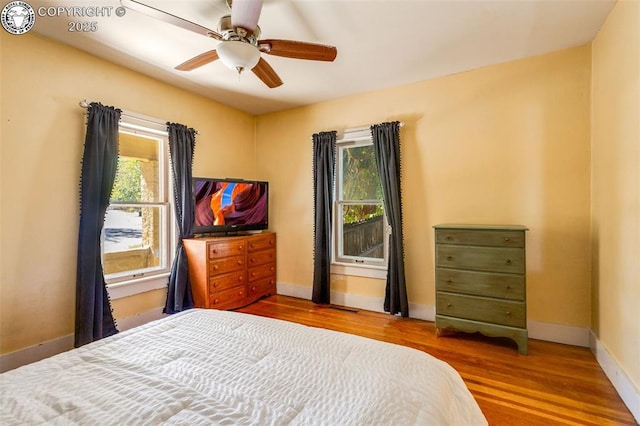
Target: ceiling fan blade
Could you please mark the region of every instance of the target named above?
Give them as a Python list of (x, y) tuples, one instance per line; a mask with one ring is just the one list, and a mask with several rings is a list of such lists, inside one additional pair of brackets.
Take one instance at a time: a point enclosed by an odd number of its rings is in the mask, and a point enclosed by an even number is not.
[(258, 24), (263, 2), (263, 0), (232, 0), (231, 13), (232, 26), (235, 28), (240, 27), (245, 29), (250, 33), (254, 32)]
[(201, 54), (193, 58), (188, 60), (181, 64), (175, 67), (176, 70), (185, 71), (190, 71), (219, 59), (218, 54), (216, 50), (211, 50)]
[(121, 4), (128, 9), (134, 10), (143, 14), (176, 26), (202, 35), (220, 40), (223, 37), (215, 31), (174, 15), (151, 6), (141, 3), (135, 0), (121, 0)]
[(261, 51), (272, 55), (298, 59), (309, 60), (326, 61), (330, 62), (336, 59), (337, 53), (337, 49), (333, 46), (323, 45), (297, 41), (270, 39), (258, 40), (258, 46)]
[(280, 78), (270, 65), (261, 57), (258, 63), (252, 70), (255, 75), (270, 88), (274, 88), (284, 84)]

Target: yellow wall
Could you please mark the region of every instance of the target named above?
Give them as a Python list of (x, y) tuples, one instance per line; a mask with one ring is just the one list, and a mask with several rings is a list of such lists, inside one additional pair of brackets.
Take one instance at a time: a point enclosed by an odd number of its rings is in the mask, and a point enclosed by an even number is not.
[[(164, 306), (166, 299), (166, 290), (155, 290), (128, 297), (115, 300), (112, 300), (112, 308), (114, 317), (117, 321), (139, 315), (147, 312), (152, 311)], [(120, 324), (117, 328), (121, 329)]]
[[(87, 99), (165, 120), (187, 124), (200, 132), (196, 140), (194, 174), (221, 176), (235, 174), (251, 178), (255, 173), (254, 117), (163, 83), (34, 34), (14, 36), (1, 30), (1, 75), (2, 87), (0, 108), (2, 112), (1, 144), (0, 283), (0, 353), (10, 352), (73, 333), (80, 163), (84, 138), (84, 110), (77, 105), (80, 100)], [(113, 302), (116, 319), (147, 311), (163, 305), (165, 289)]]
[(593, 271), (592, 278), (594, 310), (592, 327), (600, 342), (609, 352), (634, 383), (637, 392), (640, 388), (640, 228), (640, 1), (619, 1), (593, 43), (592, 124), (592, 219)]
[[(312, 133), (325, 130), (335, 130), (400, 119), (405, 125), (401, 131), (407, 285), (410, 303), (433, 306), (435, 302), (434, 278), (433, 225), (445, 222), (527, 225), (528, 319), (584, 327), (590, 326), (590, 137), (590, 46), (586, 45), (541, 56), (483, 68), (455, 75), (257, 117), (257, 141), (258, 173), (272, 182), (271, 225), (278, 234), (278, 282), (307, 287), (312, 285), (312, 257), (313, 217), (311, 183), (312, 175)], [(334, 276), (335, 289), (361, 295), (384, 298), (384, 282), (380, 280)]]

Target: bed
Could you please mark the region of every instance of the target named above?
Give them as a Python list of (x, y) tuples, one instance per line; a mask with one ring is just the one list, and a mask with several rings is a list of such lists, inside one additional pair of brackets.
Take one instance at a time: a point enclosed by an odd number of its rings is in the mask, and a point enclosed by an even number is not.
[(482, 425), (487, 423), (477, 404), (456, 371), (446, 363), (418, 350), (362, 337), (248, 314), (225, 311), (194, 309), (167, 317), (0, 375), (0, 425), (48, 424), (107, 424), (120, 425), (151, 424), (234, 424), (276, 425), (289, 424), (364, 425), (382, 424), (407, 425)]

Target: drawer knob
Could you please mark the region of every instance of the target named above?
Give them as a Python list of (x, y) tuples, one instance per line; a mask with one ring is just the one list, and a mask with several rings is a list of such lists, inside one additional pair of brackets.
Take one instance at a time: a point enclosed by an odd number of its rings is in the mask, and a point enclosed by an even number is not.
[(454, 306), (450, 303), (448, 303), (447, 305), (447, 309), (448, 307), (449, 309), (453, 307)]
[(214, 282), (213, 285), (214, 288), (217, 288), (218, 286), (218, 282)]
[(454, 282), (450, 279), (449, 279), (445, 282), (450, 284)]
[(250, 288), (252, 289), (251, 290), (254, 292), (258, 289), (254, 286)]
[(509, 285), (507, 285), (506, 290), (510, 290), (513, 288)]
[(507, 265), (511, 265), (512, 263), (511, 259), (507, 259), (506, 262)]
[(243, 250), (243, 246), (241, 244), (239, 247), (238, 245), (238, 250), (241, 251)]
[(244, 278), (241, 274), (239, 277), (238, 275), (238, 281), (243, 281), (243, 277)]
[(212, 250), (214, 254), (217, 254), (218, 252), (218, 250), (216, 249), (214, 249)]
[(504, 240), (504, 242), (509, 242), (510, 240), (510, 238), (509, 237), (505, 237)]
[(218, 270), (219, 269), (218, 265), (214, 265), (213, 268), (214, 270)]
[(448, 235), (444, 238), (447, 240), (452, 240), (452, 237)]
[(244, 292), (243, 291), (239, 291), (238, 294), (239, 296), (243, 296), (244, 294)]
[(242, 265), (243, 263), (243, 261), (242, 260), (238, 260), (237, 263), (238, 265)]
[(216, 304), (218, 304), (219, 300), (218, 299), (214, 299), (213, 303)]
[(453, 257), (451, 256), (447, 256), (446, 260), (447, 259), (449, 261), (453, 260)]
[(509, 311), (507, 311), (506, 314), (506, 316), (510, 318), (512, 317), (512, 313)]

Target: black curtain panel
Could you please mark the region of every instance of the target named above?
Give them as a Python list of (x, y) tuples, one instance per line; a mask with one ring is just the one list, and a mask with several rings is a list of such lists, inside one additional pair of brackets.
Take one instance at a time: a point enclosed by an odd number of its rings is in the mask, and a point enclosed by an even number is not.
[(332, 217), (333, 192), (335, 159), (336, 131), (322, 132), (313, 135), (313, 167), (314, 189), (314, 269), (312, 301), (317, 304), (330, 304), (330, 274), (331, 252)]
[(167, 298), (164, 312), (170, 314), (176, 313), (194, 307), (190, 285), (186, 253), (182, 242), (183, 238), (189, 238), (193, 236), (193, 227), (195, 212), (192, 183), (192, 167), (195, 145), (195, 130), (184, 125), (175, 123), (168, 123), (169, 146), (175, 199), (175, 210), (179, 235), (174, 261), (171, 270), (169, 281)]
[(399, 122), (391, 122), (371, 126), (372, 139), (383, 192), (385, 210), (392, 232), (389, 237), (389, 253), (387, 277), (384, 306), (385, 311), (395, 315), (399, 313), (404, 317), (408, 317), (409, 313), (404, 264), (404, 254), (402, 220), (402, 205), (401, 190)]
[(91, 342), (117, 333), (106, 288), (101, 257), (101, 235), (117, 168), (118, 156), (120, 110), (97, 103), (91, 103), (88, 109), (87, 127), (82, 161), (80, 191), (80, 216), (77, 259), (76, 299), (75, 322), (75, 346), (78, 347)]

